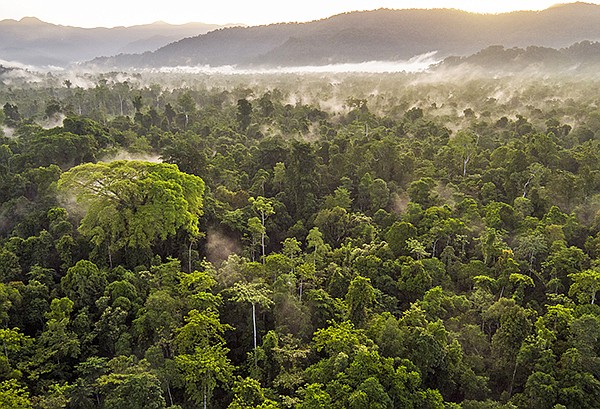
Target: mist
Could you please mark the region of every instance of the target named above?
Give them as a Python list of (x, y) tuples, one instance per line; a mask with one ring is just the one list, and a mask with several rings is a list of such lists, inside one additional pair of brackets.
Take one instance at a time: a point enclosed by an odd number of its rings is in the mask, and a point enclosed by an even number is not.
[(241, 250), (241, 246), (239, 242), (227, 236), (219, 230), (215, 229), (209, 229), (206, 235), (206, 245), (207, 259), (216, 265), (219, 264), (228, 258), (231, 254), (239, 254)]
[(116, 153), (105, 156), (101, 158), (101, 162), (111, 162), (123, 160), (132, 161), (142, 161), (156, 163), (162, 163), (162, 158), (158, 155), (145, 154), (137, 153), (133, 153), (122, 150)]
[(297, 66), (285, 67), (286, 66), (272, 67), (243, 68), (232, 65), (218, 66), (211, 66), (207, 65), (199, 66), (187, 66), (163, 67), (157, 70), (147, 70), (151, 72), (170, 73), (213, 74), (234, 75), (285, 74), (322, 73), (386, 73), (409, 72), (420, 72), (425, 71), (430, 67), (440, 62), (440, 58), (435, 58), (437, 52), (433, 51), (424, 54), (418, 55), (408, 60), (390, 61), (371, 61), (356, 63), (346, 63), (322, 65)]
[(38, 123), (42, 128), (46, 129), (50, 129), (63, 126), (64, 119), (66, 119), (66, 115), (65, 115), (61, 113), (58, 114), (40, 121)]
[(5, 137), (12, 138), (14, 134), (15, 129), (2, 125), (2, 127), (0, 128), (2, 132), (1, 134), (5, 136)]
[[(447, 128), (453, 131), (466, 127), (474, 120), (494, 121), (504, 116), (511, 118), (522, 115), (544, 130), (547, 118), (539, 117), (539, 110), (562, 112), (555, 118), (574, 127), (584, 123), (588, 119), (575, 117), (560, 107), (571, 100), (586, 106), (597, 105), (597, 93), (593, 92), (600, 84), (596, 75), (588, 70), (578, 70), (563, 72), (551, 68), (534, 65), (518, 72), (501, 67), (493, 69), (464, 64), (453, 66), (435, 63), (439, 60), (438, 53), (430, 52), (405, 61), (374, 61), (352, 64), (335, 64), (324, 66), (245, 68), (231, 66), (165, 67), (158, 69), (139, 69), (131, 72), (86, 70), (82, 67), (51, 72), (34, 71), (34, 67), (10, 68), (0, 74), (0, 105), (14, 101), (14, 90), (20, 86), (43, 102), (49, 91), (57, 98), (72, 102), (76, 114), (89, 115), (95, 107), (82, 105), (77, 98), (78, 88), (91, 89), (105, 86), (112, 90), (117, 86), (126, 85), (127, 115), (133, 115), (130, 99), (134, 92), (148, 88), (157, 89), (153, 101), (145, 100), (160, 110), (165, 102), (170, 101), (184, 89), (221, 93), (228, 90), (232, 102), (239, 98), (248, 98), (251, 102), (266, 93), (278, 90), (282, 103), (293, 105), (304, 104), (313, 106), (330, 114), (332, 123), (342, 119), (351, 109), (348, 105), (348, 99), (364, 99), (371, 113), (396, 119), (402, 118), (405, 112), (413, 108), (421, 108), (426, 115), (439, 118)], [(37, 123), (45, 127), (61, 126), (61, 118), (53, 122), (42, 123), (44, 103), (35, 105), (32, 97), (29, 104), (20, 104), (19, 109), (22, 114), (34, 118)], [(104, 160), (132, 159), (138, 156), (130, 153), (118, 153)], [(302, 137), (310, 139), (320, 131), (311, 127)], [(4, 128), (4, 134), (9, 137), (13, 131)], [(156, 161), (158, 157), (138, 159)], [(468, 117), (463, 114), (466, 110), (473, 113)], [(117, 108), (109, 114), (119, 115)], [(69, 80), (70, 90), (65, 84)]]

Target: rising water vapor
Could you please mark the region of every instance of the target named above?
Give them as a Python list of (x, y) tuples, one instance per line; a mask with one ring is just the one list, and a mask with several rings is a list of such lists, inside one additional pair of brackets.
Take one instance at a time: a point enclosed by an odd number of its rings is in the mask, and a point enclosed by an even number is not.
[(123, 160), (132, 161), (142, 161), (156, 163), (162, 163), (162, 159), (159, 155), (155, 155), (139, 153), (133, 153), (121, 150), (115, 153), (107, 155), (101, 158), (101, 162), (111, 162)]
[(61, 113), (45, 119), (41, 121), (38, 123), (42, 128), (46, 129), (50, 129), (63, 126), (63, 122), (66, 117), (67, 116)]
[(240, 253), (241, 249), (240, 243), (233, 239), (227, 236), (221, 231), (217, 229), (209, 229), (206, 236), (207, 240), (206, 249), (208, 260), (216, 265), (219, 264), (225, 260), (231, 255)]
[(176, 73), (217, 74), (235, 75), (239, 74), (243, 75), (252, 74), (291, 74), (314, 73), (383, 73), (406, 72), (420, 72), (425, 71), (431, 66), (440, 62), (440, 58), (436, 58), (437, 51), (431, 52), (416, 56), (408, 60), (390, 61), (371, 61), (356, 63), (347, 63), (309, 66), (273, 67), (241, 68), (233, 65), (219, 66), (211, 66), (207, 65), (199, 66), (187, 66), (163, 67), (157, 70), (147, 70), (151, 72)]

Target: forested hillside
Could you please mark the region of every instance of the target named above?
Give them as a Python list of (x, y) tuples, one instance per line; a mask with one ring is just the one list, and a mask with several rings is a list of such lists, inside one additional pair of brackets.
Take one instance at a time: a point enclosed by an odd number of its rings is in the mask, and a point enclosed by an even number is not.
[(51, 75), (0, 82), (0, 341), (0, 408), (152, 409), (170, 408), (465, 408), (596, 408), (600, 399), (600, 309), (595, 301), (600, 285), (600, 80), (553, 76), (488, 78), (448, 72), (444, 74), (338, 75), (188, 76), (110, 74), (67, 78)]
[(600, 41), (600, 6), (595, 4), (573, 3), (558, 5), (542, 11), (524, 11), (496, 14), (480, 14), (451, 9), (406, 9), (396, 10), (384, 9), (340, 14), (325, 19), (303, 23), (287, 23), (248, 27), (235, 27), (216, 30), (205, 34), (183, 39), (164, 46), (155, 51), (141, 54), (124, 54), (94, 59), (90, 65), (103, 67), (107, 70), (117, 67), (123, 69), (149, 67), (210, 65), (263, 66), (271, 67), (288, 66), (321, 65), (371, 61), (405, 61), (420, 55), (435, 52), (440, 59), (453, 55), (469, 55), (489, 46), (500, 45), (508, 48), (533, 46), (557, 48), (567, 47), (579, 41)]
[(506, 48), (502, 46), (490, 46), (470, 56), (458, 57), (449, 57), (435, 66), (435, 70), (461, 67), (468, 71), (472, 71), (475, 67), (487, 70), (493, 75), (500, 71), (518, 73), (527, 70), (535, 72), (539, 71), (557, 73), (563, 72), (580, 73), (584, 72), (592, 74), (597, 71), (600, 60), (600, 42), (583, 41), (574, 44), (566, 48), (558, 49), (544, 47), (532, 46), (525, 48)]

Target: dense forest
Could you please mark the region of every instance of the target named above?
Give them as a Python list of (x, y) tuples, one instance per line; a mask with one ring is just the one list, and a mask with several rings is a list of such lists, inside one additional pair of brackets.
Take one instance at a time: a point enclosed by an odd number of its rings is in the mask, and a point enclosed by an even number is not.
[(446, 71), (442, 74), (320, 75), (211, 75), (155, 74), (19, 75), (5, 69), (0, 86), (0, 406), (4, 408), (144, 409), (177, 408), (453, 408), (476, 409), (525, 408), (595, 408), (600, 400), (600, 309), (595, 302), (600, 283), (600, 81), (576, 76), (483, 77)]

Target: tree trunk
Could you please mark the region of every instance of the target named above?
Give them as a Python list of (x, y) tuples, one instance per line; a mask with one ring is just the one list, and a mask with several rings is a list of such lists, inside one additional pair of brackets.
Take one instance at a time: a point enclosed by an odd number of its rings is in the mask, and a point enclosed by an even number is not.
[(170, 403), (170, 406), (173, 406), (173, 400), (171, 392), (170, 386), (167, 382), (167, 390)]
[(515, 359), (515, 364), (513, 373), (512, 377), (511, 382), (508, 393), (509, 393), (509, 397), (512, 397), (512, 393), (514, 382), (516, 375), (518, 363)]
[(121, 96), (119, 96), (120, 106), (120, 115), (122, 116), (124, 115), (123, 104), (124, 100), (123, 102), (123, 97)]
[(188, 273), (191, 274), (192, 270), (192, 262), (191, 258), (192, 252), (192, 247), (193, 243), (191, 240), (190, 243), (188, 250)]
[(265, 216), (264, 212), (261, 212), (261, 219), (263, 230), (262, 228), (261, 237), (262, 257), (262, 263), (265, 264)]
[(253, 342), (254, 352), (255, 368), (257, 365), (257, 357), (256, 353), (257, 347), (257, 339), (256, 318), (256, 312), (255, 305), (256, 304), (252, 303), (252, 308), (253, 328)]

